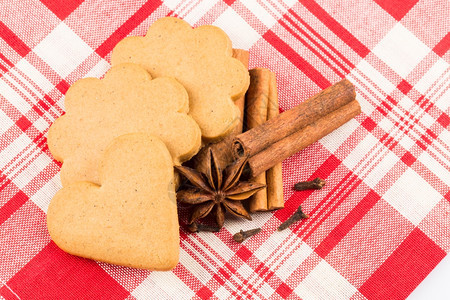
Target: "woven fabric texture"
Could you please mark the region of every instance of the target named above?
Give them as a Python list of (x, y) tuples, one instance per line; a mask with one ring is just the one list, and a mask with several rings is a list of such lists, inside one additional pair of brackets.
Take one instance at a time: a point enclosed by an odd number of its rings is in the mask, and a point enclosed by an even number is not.
[[(330, 1), (321, 0), (191, 1), (29, 0), (0, 2), (0, 299), (182, 299), (186, 298), (319, 299), (405, 299), (450, 250), (450, 3), (445, 0), (382, 0)], [(253, 221), (229, 219), (219, 233), (189, 234), (181, 227), (180, 263), (171, 272), (152, 272), (111, 265), (69, 255), (60, 250), (51, 240), (46, 227), (46, 212), (51, 199), (61, 187), (59, 175), (61, 164), (54, 160), (48, 149), (46, 138), (49, 127), (64, 111), (64, 95), (71, 84), (82, 77), (101, 77), (110, 67), (111, 49), (123, 38), (130, 35), (143, 35), (154, 21), (165, 16), (178, 16), (194, 26), (209, 24), (219, 26), (230, 36), (234, 48), (250, 49), (250, 67), (265, 67), (274, 71), (277, 77), (281, 111), (289, 109), (343, 78), (349, 79), (355, 86), (362, 113), (332, 133), (283, 162), (285, 208), (274, 212), (253, 214)], [(322, 190), (295, 192), (291, 189), (294, 183), (317, 177), (326, 178), (327, 184)], [(292, 214), (300, 204), (311, 217), (281, 232), (276, 231), (277, 226)], [(232, 241), (232, 235), (240, 229), (262, 227), (262, 232), (241, 244)], [(181, 220), (186, 219), (187, 210), (180, 210)]]

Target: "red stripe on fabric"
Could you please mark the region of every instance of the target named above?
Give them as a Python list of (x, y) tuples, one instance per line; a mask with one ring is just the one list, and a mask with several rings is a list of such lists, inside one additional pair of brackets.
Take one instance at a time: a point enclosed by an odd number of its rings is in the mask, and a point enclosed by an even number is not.
[(376, 3), (381, 6), (384, 10), (390, 14), (398, 21), (400, 21), (411, 9), (418, 1), (419, 0), (375, 0)]
[(422, 150), (426, 150), (427, 148), (428, 147), (421, 142), (422, 141), (417, 140), (416, 143), (416, 145), (420, 147)]
[(231, 6), (236, 0), (224, 0), (224, 1), (227, 5)]
[(414, 87), (405, 80), (403, 80), (398, 84), (397, 88), (405, 95), (407, 95), (412, 88)]
[(46, 110), (52, 106), (56, 103), (56, 101), (52, 99), (49, 95), (45, 94), (47, 95), (44, 95), (44, 99), (50, 104)]
[(422, 136), (421, 134), (421, 138), (425, 143), (430, 145), (432, 142), (432, 140), (428, 138), (424, 133)]
[(450, 202), (450, 191), (446, 193), (444, 197), (444, 198)]
[(391, 111), (393, 107), (390, 105), (385, 101), (381, 102), (381, 104), (382, 105), (388, 109), (388, 111)]
[(84, 0), (41, 0), (42, 3), (49, 9), (59, 18), (63, 20), (73, 12)]
[(286, 283), (282, 282), (278, 288), (277, 288), (275, 292), (277, 292), (283, 299), (287, 299), (287, 298), (291, 293), (292, 295), (293, 289), (289, 287)]
[(4, 72), (7, 72), (8, 70), (6, 67), (1, 64), (0, 65), (0, 70)]
[(24, 116), (22, 116), (16, 121), (16, 125), (24, 132), (33, 124)]
[(298, 206), (302, 204), (304, 200), (308, 198), (308, 196), (313, 192), (311, 191), (304, 191), (300, 192), (294, 192), (288, 200), (286, 201), (283, 209), (278, 210), (274, 212), (274, 216), (280, 220), (282, 222), (283, 222), (289, 218), (298, 207)]
[(106, 299), (125, 299), (129, 294), (129, 292), (100, 267), (95, 261), (81, 258), (67, 254), (57, 247), (52, 241), (46, 246), (17, 273), (7, 282), (8, 286), (18, 294), (22, 299), (67, 299), (68, 296), (72, 299), (96, 299), (100, 297)]
[(447, 254), (424, 233), (419, 228), (415, 228), (410, 234), (386, 260), (366, 281), (359, 290), (364, 296), (370, 299), (405, 299), (416, 287)]
[(331, 16), (318, 4), (314, 1), (310, 0), (300, 0), (299, 2), (313, 14), (325, 25), (351, 48), (358, 54), (363, 58), (371, 51), (355, 37), (346, 29), (338, 22)]
[(0, 173), (0, 182), (2, 182), (2, 184), (0, 186), (0, 192), (1, 192), (7, 187), (10, 182), (11, 184), (11, 180), (4, 175), (5, 174)]
[(337, 55), (343, 62), (347, 63), (350, 68), (350, 69), (354, 68), (354, 64), (349, 60), (334, 47), (332, 46), (330, 42), (329, 42), (312, 27), (307, 23), (292, 9), (288, 10), (304, 27), (312, 33), (323, 43)]
[[(274, 289), (280, 285), (283, 281), (277, 276), (276, 276), (275, 272), (267, 267), (254, 256), (253, 255), (247, 265), (252, 266), (258, 266), (253, 270), (260, 279), (259, 279), (252, 275), (248, 277), (237, 286), (237, 289), (232, 292), (231, 297), (236, 299), (236, 295), (241, 295), (245, 294), (247, 295), (261, 298), (262, 296), (259, 289), (263, 283), (267, 283), (271, 287)], [(250, 284), (249, 282), (257, 284), (254, 285)], [(248, 298), (252, 297), (245, 297)]]
[(367, 117), (361, 124), (364, 128), (370, 132), (373, 131), (373, 130), (377, 125), (378, 124), (369, 117)]
[(21, 39), (2, 22), (0, 20), (0, 38), (1, 38), (6, 41), (12, 49), (14, 49), (17, 53), (23, 57), (28, 54), (31, 50)]
[[(420, 106), (419, 107), (423, 108), (423, 106), (430, 102), (430, 100), (426, 98), (425, 97), (424, 95), (420, 95), (420, 96), (415, 102), (417, 103), (415, 104)], [(405, 112), (409, 114), (409, 111)]]
[(425, 99), (428, 104), (428, 105), (425, 109), (424, 107), (424, 112), (429, 113), (429, 112), (434, 106), (435, 105), (431, 102), (428, 102), (431, 100)]
[(401, 158), (402, 162), (406, 164), (406, 165), (410, 167), (417, 159), (417, 158), (413, 156), (410, 152), (406, 152)]
[(450, 48), (450, 32), (448, 33), (447, 33), (445, 37), (437, 44), (435, 46), (433, 49), (433, 51), (437, 54), (442, 57)]
[[(308, 229), (310, 227), (317, 221), (321, 219), (319, 217), (321, 214), (320, 210), (324, 211), (323, 210), (322, 206), (326, 206), (327, 201), (329, 201), (330, 197), (336, 193), (338, 189), (345, 190), (349, 184), (348, 182), (346, 187), (342, 186), (350, 177), (352, 173), (350, 172), (345, 175), (343, 179), (341, 179), (339, 183), (334, 186), (331, 191), (329, 191), (325, 197), (323, 197), (321, 201), (310, 211), (309, 212), (305, 211), (309, 216), (313, 216), (314, 215), (314, 219), (312, 218), (307, 219), (306, 221), (306, 225), (305, 226), (303, 221), (302, 223), (295, 226), (296, 230), (301, 227), (306, 226), (299, 232), (297, 232), (297, 235), (301, 237)], [(316, 216), (315, 214), (318, 210), (319, 212)], [(308, 191), (311, 193), (314, 191)], [(285, 207), (286, 209), (286, 204)]]
[[(303, 35), (310, 41), (320, 50), (332, 61), (338, 66), (346, 73), (350, 72), (349, 71), (343, 64), (324, 47), (312, 37), (287, 15), (283, 17)], [(336, 51), (335, 49), (331, 49), (332, 51)]]
[(10, 300), (18, 300), (19, 298), (6, 286), (2, 286), (0, 289), (0, 296), (4, 297), (2, 298), (0, 297), (1, 299)]
[(268, 42), (293, 64), (295, 66), (300, 70), (322, 89), (328, 88), (331, 84), (327, 79), (308, 62), (302, 57), (293, 49), (281, 39), (272, 31), (268, 30), (262, 37)]
[[(319, 217), (325, 208), (328, 207), (329, 203), (327, 205), (327, 203), (333, 195), (337, 195), (337, 191), (340, 190), (344, 190), (349, 186), (352, 181), (348, 179), (350, 179), (353, 173), (349, 172), (339, 181), (339, 183), (334, 186), (327, 194), (311, 211), (306, 213), (310, 216), (314, 215), (314, 219), (311, 218), (307, 220), (308, 222), (301, 232), (298, 233), (299, 236), (306, 232), (309, 227), (313, 225), (314, 222), (319, 221), (321, 221)], [(315, 215), (317, 211), (318, 213), (319, 214)]]
[[(221, 285), (223, 285), (230, 276), (229, 277), (225, 270), (222, 268), (211, 278), (216, 281)], [(225, 279), (221, 277), (223, 276), (227, 276), (228, 278)]]
[(125, 37), (148, 17), (152, 13), (163, 3), (159, 0), (157, 1), (149, 1), (144, 4), (141, 8), (137, 10), (135, 14), (132, 16), (124, 23), (107, 39), (95, 50), (97, 54), (104, 58), (113, 48), (117, 43)]
[[(274, 274), (264, 263), (260, 263), (257, 267), (257, 268), (254, 269), (257, 274), (266, 281), (271, 278)], [(264, 278), (263, 276), (267, 273), (267, 274)]]
[[(46, 102), (42, 100), (38, 100), (37, 104), (35, 105), (36, 109), (35, 109), (38, 113), (40, 115), (44, 114), (43, 113), (43, 112), (47, 112), (50, 108), (51, 107), (50, 105), (52, 105), (55, 103), (48, 95), (44, 95), (44, 99), (48, 102), (46, 103)], [(51, 104), (49, 105), (47, 103)], [(41, 109), (42, 107), (42, 111)]]
[(436, 139), (437, 138), (437, 134), (430, 129), (428, 128), (427, 127), (426, 132), (432, 139)]
[(442, 113), (440, 117), (437, 120), (437, 122), (443, 126), (445, 128), (447, 128), (449, 126), (450, 122), (450, 118), (447, 114), (443, 113)]
[[(363, 182), (356, 176), (352, 176), (354, 177), (349, 179), (347, 184), (341, 189), (344, 190), (349, 189), (343, 194), (338, 195), (339, 199), (335, 202), (333, 201), (329, 201), (316, 216), (314, 213), (309, 214), (314, 218), (319, 219), (315, 224), (312, 222), (307, 224), (303, 230), (298, 234), (300, 236), (304, 234), (303, 240), (308, 239), (316, 230), (318, 228), (323, 224), (334, 211), (344, 202), (353, 191), (357, 190), (358, 186)], [(297, 227), (298, 228), (302, 226), (301, 222)], [(308, 227), (312, 228), (307, 232)], [(328, 209), (329, 209), (325, 214), (324, 212)], [(315, 225), (311, 227), (312, 223)], [(329, 198), (327, 194), (327, 200)]]
[[(328, 178), (328, 176), (338, 168), (342, 163), (336, 156), (332, 155), (307, 179), (312, 180), (318, 177), (324, 179)], [(340, 182), (341, 183), (332, 188), (332, 189), (311, 212), (309, 212), (310, 215), (315, 213), (315, 211), (323, 205), (328, 200), (330, 196), (334, 194), (337, 189), (343, 185), (340, 185), (348, 179), (352, 173), (348, 173)], [(299, 193), (303, 193), (309, 197), (315, 190), (307, 190), (309, 191), (296, 192)], [(292, 209), (292, 212), (297, 209), (298, 205)]]
[[(187, 237), (186, 233), (180, 232), (180, 238), (186, 240), (188, 247), (182, 242), (181, 246), (188, 254), (198, 261), (202, 268), (207, 272), (213, 276), (217, 274), (214, 270), (219, 269), (220, 264), (215, 260), (211, 258), (210, 254), (219, 259), (222, 264), (226, 264), (228, 262), (219, 255), (221, 254), (217, 252), (212, 248), (202, 239), (196, 239), (202, 245), (200, 245), (193, 240)], [(236, 276), (232, 276), (229, 281), (232, 285), (236, 286), (244, 280), (237, 272)], [(189, 285), (192, 290), (196, 291), (199, 289), (199, 285), (205, 285), (199, 281)], [(232, 236), (230, 232), (226, 231), (225, 234), (226, 235), (225, 239), (232, 239)], [(234, 252), (238, 250), (239, 245), (234, 245), (232, 249)], [(176, 275), (179, 277), (183, 277), (182, 273)], [(241, 259), (239, 257), (235, 257), (237, 258), (241, 263)], [(206, 248), (209, 251), (205, 251)], [(231, 264), (235, 264), (232, 261)], [(242, 254), (245, 256), (245, 253)]]
[(325, 179), (340, 166), (342, 162), (334, 155), (330, 155), (322, 164), (310, 177), (310, 179), (315, 179), (313, 178), (319, 177)]
[(321, 88), (324, 89), (332, 84), (326, 78), (303, 58), (293, 49), (286, 43), (282, 40), (272, 31), (268, 30), (262, 37), (268, 42), (284, 56), (293, 64), (306, 75)]
[(42, 111), (41, 108), (37, 105), (35, 105), (31, 108), (40, 116), (42, 116), (44, 113), (43, 109)]
[[(178, 263), (176, 267), (172, 270), (173, 274), (174, 274), (187, 285), (189, 289), (193, 291), (197, 290), (199, 286), (203, 285), (202, 284), (199, 279), (193, 276), (190, 276), (190, 280), (186, 281), (187, 280), (183, 280), (183, 278), (186, 278), (186, 274), (191, 274), (191, 271), (186, 268), (183, 264), (179, 263)], [(181, 236), (179, 237), (183, 240), (184, 240)]]
[(223, 285), (231, 276), (231, 275), (236, 273), (236, 269), (231, 266), (232, 265), (228, 263), (224, 263), (226, 264), (221, 268), (219, 270), (213, 277), (213, 279), (217, 281), (219, 284)]
[[(274, 216), (278, 218), (282, 222), (288, 219), (298, 207), (298, 206), (302, 204), (304, 200), (308, 198), (314, 191), (312, 190), (305, 190), (307, 191), (294, 192), (289, 199), (285, 203), (285, 208), (275, 211)], [(325, 179), (342, 163), (335, 155), (331, 155), (328, 159), (324, 161), (320, 167), (310, 176), (308, 180), (312, 180), (317, 177)]]
[[(275, 273), (270, 269), (268, 267), (264, 267), (261, 273), (260, 272), (260, 277), (264, 279), (265, 282), (269, 281), (273, 276), (274, 278)], [(263, 277), (261, 276), (266, 275)]]
[(393, 137), (392, 139), (389, 140), (389, 143), (394, 142), (389, 146), (389, 150), (393, 151), (396, 146), (398, 145), (398, 141), (394, 141)]
[(387, 100), (394, 105), (395, 105), (399, 102), (397, 100), (392, 97), (393, 96), (388, 95), (386, 98), (386, 100)]
[[(1, 207), (0, 208), (0, 225), (2, 224), (13, 214), (25, 203), (27, 202), (29, 198), (28, 197), (23, 191), (19, 191), (9, 200)], [(3, 186), (1, 189), (5, 188)]]
[[(317, 56), (323, 62), (335, 72), (338, 76), (343, 77), (344, 75), (343, 73), (339, 71), (336, 67), (335, 68), (331, 62), (327, 59), (318, 51), (299, 35), (298, 34), (294, 32), (294, 30), (290, 28), (290, 26), (281, 20), (280, 19), (279, 24), (283, 27), (294, 37), (310, 50), (313, 54)], [(326, 50), (317, 45), (316, 46), (324, 52), (327, 53)], [(297, 26), (293, 24), (292, 24), (295, 28)], [(297, 28), (297, 29), (301, 31), (301, 29)]]
[[(233, 299), (237, 295), (244, 293), (248, 294), (250, 292), (249, 296), (253, 295), (260, 298), (263, 297), (259, 291), (264, 282), (271, 286), (275, 290), (283, 281), (274, 272), (279, 268), (270, 269), (264, 264), (266, 263), (260, 261), (257, 257), (253, 255), (248, 260), (247, 265), (251, 266), (254, 270), (254, 274), (249, 277), (245, 277), (245, 280), (241, 281), (237, 287), (233, 292), (231, 296)], [(279, 253), (280, 245), (271, 250), (274, 253)], [(280, 259), (279, 254), (277, 254), (272, 258), (272, 262)], [(242, 264), (240, 258), (238, 261), (234, 261), (234, 263)], [(256, 249), (254, 244), (252, 248)], [(254, 285), (248, 283), (255, 283)], [(256, 274), (259, 278), (254, 275)]]
[(387, 116), (388, 112), (386, 111), (382, 108), (380, 107), (382, 106), (379, 106), (375, 109), (383, 115), (383, 116)]
[(371, 190), (347, 215), (328, 235), (316, 248), (315, 251), (317, 254), (323, 258), (325, 258), (328, 254), (348, 233), (367, 213), (381, 198), (377, 193)]
[(49, 148), (48, 147), (47, 140), (45, 136), (45, 133), (39, 132), (35, 137), (33, 140), (33, 143), (35, 143), (37, 147), (41, 148), (42, 151), (44, 151)]
[(210, 299), (212, 297), (213, 293), (208, 287), (204, 286), (202, 288), (197, 291), (196, 296), (197, 296), (201, 299)]
[[(65, 95), (65, 94), (69, 88), (71, 86), (64, 80), (62, 80), (54, 87), (58, 90), (64, 95)], [(45, 100), (46, 99), (44, 95)]]
[(15, 65), (0, 52), (0, 59), (7, 63), (8, 66), (12, 67)]
[(245, 262), (246, 261), (252, 256), (252, 253), (249, 249), (244, 246), (243, 246), (234, 254), (238, 257), (243, 261)]

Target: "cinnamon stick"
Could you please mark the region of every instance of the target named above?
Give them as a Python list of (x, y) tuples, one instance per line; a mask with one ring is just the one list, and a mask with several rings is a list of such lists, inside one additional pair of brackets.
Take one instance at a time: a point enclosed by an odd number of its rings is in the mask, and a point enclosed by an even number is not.
[(350, 120), (361, 112), (361, 108), (358, 102), (355, 100), (324, 116), (285, 138), (280, 140), (266, 148), (250, 158), (245, 171), (245, 175), (250, 178), (258, 175), (273, 167), (273, 166), (325, 136)]
[[(245, 110), (246, 128), (249, 130), (259, 126), (266, 122), (268, 109), (269, 92), (271, 73), (268, 69), (260, 68), (249, 70), (250, 78), (250, 85), (246, 95), (246, 112)], [(251, 212), (260, 211), (267, 211), (267, 189), (262, 189), (262, 190), (253, 195), (249, 200), (249, 208)], [(266, 185), (266, 176), (265, 171), (251, 179), (251, 181)]]
[[(278, 163), (273, 167), (267, 170), (266, 174), (267, 196), (267, 209), (272, 210), (279, 209), (284, 207), (283, 189), (282, 170), (282, 164)], [(275, 75), (272, 71), (270, 74), (269, 96), (267, 118), (269, 120), (274, 118), (279, 115), (279, 108), (277, 88), (276, 79)]]
[[(243, 128), (243, 124), (245, 101), (245, 95), (236, 100), (235, 99), (235, 103), (241, 111), (241, 114), (238, 125), (234, 128), (232, 132), (221, 141), (204, 146), (188, 163), (190, 166), (195, 168), (199, 171), (205, 173), (207, 166), (205, 157), (209, 151), (209, 148), (213, 148), (214, 152), (220, 154), (217, 156), (219, 167), (223, 169), (235, 160), (234, 159), (230, 146), (234, 137), (242, 132)], [(249, 53), (247, 50), (239, 49), (233, 49), (233, 57), (237, 59), (242, 62), (248, 70), (249, 58)]]
[(296, 107), (286, 111), (275, 118), (268, 121), (263, 125), (238, 135), (233, 141), (232, 150), (235, 158), (246, 156), (253, 156), (275, 143), (282, 140), (306, 126), (334, 111), (346, 104), (355, 99), (355, 91), (354, 87), (348, 80), (344, 79), (307, 100)]

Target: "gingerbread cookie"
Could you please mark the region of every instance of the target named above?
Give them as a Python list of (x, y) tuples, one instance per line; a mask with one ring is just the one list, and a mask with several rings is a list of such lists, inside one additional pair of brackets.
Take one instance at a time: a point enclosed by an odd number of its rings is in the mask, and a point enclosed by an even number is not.
[(90, 182), (78, 182), (67, 185), (56, 194), (49, 205), (47, 216), (48, 230), (53, 241), (62, 249), (71, 254), (114, 264), (138, 268), (157, 270), (170, 270), (177, 264), (179, 255), (179, 229), (173, 177), (174, 173), (171, 156), (165, 145), (159, 138), (140, 133), (122, 135), (115, 139), (103, 154), (100, 166), (100, 186)]
[(142, 132), (158, 136), (163, 140), (172, 156), (174, 164), (178, 164), (189, 159), (199, 150), (201, 143), (201, 132), (195, 121), (187, 113), (189, 108), (187, 92), (182, 85), (172, 78), (161, 77), (153, 80), (146, 70), (134, 64), (123, 64), (112, 67), (103, 79), (89, 78), (79, 80), (67, 91), (65, 99), (66, 114), (55, 121), (49, 130), (48, 139), (49, 148), (55, 159), (63, 162), (61, 177), (63, 186), (75, 181), (87, 181), (99, 184), (98, 163), (107, 146), (114, 138), (127, 133)]
[(115, 65), (126, 62), (130, 62), (138, 64), (145, 68), (153, 77), (167, 76), (176, 78), (186, 89), (189, 95), (190, 114), (199, 124), (204, 139), (209, 141), (218, 139), (229, 133), (238, 123), (240, 112), (233, 102), (246, 93), (249, 83), (249, 77), (248, 72), (244, 65), (232, 56), (232, 46), (230, 40), (224, 31), (217, 27), (209, 25), (201, 26), (194, 29), (185, 21), (171, 17), (166, 17), (158, 20), (150, 27), (145, 37), (128, 37), (117, 44), (113, 50), (111, 61)]

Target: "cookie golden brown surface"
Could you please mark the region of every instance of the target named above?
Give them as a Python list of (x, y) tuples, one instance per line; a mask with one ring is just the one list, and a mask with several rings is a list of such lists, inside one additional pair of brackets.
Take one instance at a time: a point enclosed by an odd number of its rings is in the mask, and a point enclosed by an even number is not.
[(66, 252), (95, 260), (131, 267), (156, 270), (170, 270), (177, 264), (179, 255), (179, 229), (173, 179), (174, 173), (171, 156), (165, 145), (159, 138), (140, 133), (122, 135), (115, 139), (104, 153), (100, 163), (100, 186), (90, 182), (78, 182), (67, 185), (56, 194), (50, 203), (47, 216), (48, 230), (55, 243)]
[(48, 139), (49, 148), (56, 160), (62, 161), (61, 178), (63, 186), (76, 181), (87, 181), (99, 184), (98, 164), (107, 146), (115, 138), (121, 135), (134, 132), (141, 132), (158, 136), (166, 145), (173, 159), (173, 163), (177, 165), (193, 156), (199, 150), (201, 143), (201, 132), (196, 122), (187, 114), (189, 109), (188, 96), (186, 91), (181, 84), (172, 78), (161, 77), (152, 80), (150, 74), (144, 69), (134, 64), (123, 64), (112, 67), (103, 79), (89, 78), (79, 80), (66, 92), (65, 103), (66, 114), (56, 120), (49, 130)]
[(249, 84), (249, 76), (246, 67), (239, 61), (232, 57), (232, 44), (226, 33), (217, 27), (209, 25), (201, 26), (194, 29), (185, 21), (171, 17), (166, 17), (158, 20), (150, 27), (145, 37), (129, 37), (119, 42), (113, 50), (111, 61), (115, 65), (126, 62), (136, 63), (143, 67), (154, 77), (168, 76), (176, 78), (186, 89), (189, 95), (190, 109), (189, 113), (197, 122), (201, 129), (203, 138), (208, 141), (219, 139), (229, 133), (238, 123), (240, 112), (233, 102), (245, 93)]

